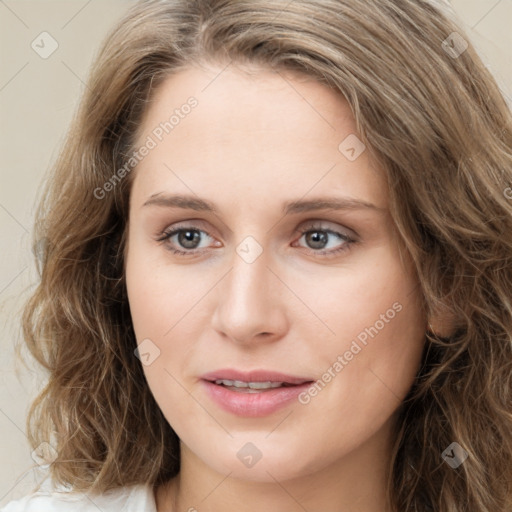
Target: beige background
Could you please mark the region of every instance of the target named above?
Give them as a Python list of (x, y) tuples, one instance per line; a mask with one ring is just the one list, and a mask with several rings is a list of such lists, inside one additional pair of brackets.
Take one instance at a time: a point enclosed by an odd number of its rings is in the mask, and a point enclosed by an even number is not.
[[(24, 1), (0, 0), (0, 167), (1, 171), (0, 204), (0, 319), (1, 323), (0, 396), (0, 506), (26, 493), (41, 473), (29, 468), (33, 462), (25, 435), (25, 417), (29, 402), (41, 384), (41, 378), (14, 363), (13, 342), (20, 337), (19, 312), (23, 302), (36, 280), (30, 244), (34, 206), (41, 180), (57, 152), (84, 86), (83, 81), (94, 54), (111, 25), (133, 1), (110, 0)], [(452, 6), (488, 66), (494, 74), (508, 101), (512, 106), (512, 0), (452, 0)], [(58, 49), (46, 59), (41, 58), (30, 45), (44, 30), (58, 42)]]

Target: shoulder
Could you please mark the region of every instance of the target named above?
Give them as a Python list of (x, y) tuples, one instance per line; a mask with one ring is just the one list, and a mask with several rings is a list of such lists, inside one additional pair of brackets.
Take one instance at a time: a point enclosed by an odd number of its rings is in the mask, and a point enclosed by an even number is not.
[(12, 501), (0, 508), (0, 512), (65, 512), (71, 510), (78, 512), (114, 512), (121, 510), (128, 512), (157, 512), (152, 487), (148, 485), (137, 485), (123, 488), (114, 489), (101, 494), (79, 493), (67, 490), (51, 491), (40, 491), (26, 496), (18, 500)]

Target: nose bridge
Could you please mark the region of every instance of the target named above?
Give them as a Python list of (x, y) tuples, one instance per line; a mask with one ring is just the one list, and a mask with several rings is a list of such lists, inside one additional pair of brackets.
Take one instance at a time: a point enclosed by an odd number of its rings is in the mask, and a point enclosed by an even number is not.
[(267, 255), (255, 240), (248, 238), (241, 242), (236, 248), (236, 252), (233, 256), (231, 269), (218, 291), (218, 299), (213, 319), (214, 328), (218, 331), (237, 341), (249, 341), (259, 334), (264, 333), (276, 335), (285, 327), (285, 316), (279, 297), (280, 293), (278, 289), (275, 277), (267, 266), (269, 263)]
[(237, 247), (237, 255), (233, 259), (232, 271), (230, 272), (229, 287), (228, 293), (231, 299), (236, 299), (237, 304), (241, 305), (246, 304), (249, 306), (254, 302), (255, 307), (259, 301), (268, 301), (269, 297), (264, 297), (268, 292), (267, 286), (270, 272), (267, 267), (267, 257), (261, 255), (254, 259), (245, 259), (245, 256), (240, 256), (242, 247)]

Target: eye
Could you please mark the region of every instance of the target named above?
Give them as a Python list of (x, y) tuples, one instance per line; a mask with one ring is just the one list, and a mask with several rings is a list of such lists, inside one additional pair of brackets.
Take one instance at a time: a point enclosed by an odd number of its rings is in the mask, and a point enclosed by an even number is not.
[[(193, 225), (177, 226), (167, 229), (158, 236), (157, 241), (165, 244), (167, 249), (175, 254), (185, 256), (192, 256), (211, 246), (213, 241), (216, 247), (222, 246), (208, 232)], [(314, 224), (297, 230), (302, 235), (299, 240), (304, 239), (312, 254), (327, 257), (332, 257), (343, 251), (347, 251), (356, 240), (346, 233), (329, 229), (319, 224)]]
[(314, 224), (298, 230), (302, 235), (299, 240), (305, 239), (304, 240), (314, 254), (324, 255), (329, 257), (337, 254), (343, 251), (347, 251), (356, 240), (352, 237), (345, 233), (326, 228), (323, 226), (318, 224)]
[[(203, 230), (193, 226), (187, 226), (185, 227), (175, 227), (169, 230), (165, 230), (157, 240), (157, 241), (166, 243), (168, 250), (176, 254), (185, 255), (191, 255), (208, 246), (208, 243), (202, 244), (203, 241), (213, 240), (213, 237)], [(181, 251), (180, 247), (186, 249)]]

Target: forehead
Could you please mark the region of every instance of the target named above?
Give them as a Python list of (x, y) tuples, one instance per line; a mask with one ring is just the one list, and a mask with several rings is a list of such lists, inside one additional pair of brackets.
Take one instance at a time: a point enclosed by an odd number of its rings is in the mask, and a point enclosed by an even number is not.
[[(205, 191), (215, 183), (217, 196), (230, 189), (233, 200), (250, 190), (258, 197), (276, 197), (288, 191), (300, 196), (313, 189), (316, 194), (339, 189), (384, 205), (383, 175), (370, 165), (369, 159), (357, 138), (355, 120), (348, 104), (339, 93), (310, 78), (295, 74), (261, 69), (244, 70), (229, 66), (225, 68), (187, 68), (166, 79), (156, 91), (142, 121), (138, 137), (139, 147), (151, 138), (155, 145), (137, 166), (134, 186), (146, 194), (158, 192), (157, 188), (172, 190), (178, 187), (188, 186), (187, 193)], [(362, 154), (355, 161), (348, 158), (345, 152), (350, 145)]]
[(302, 135), (308, 138), (324, 135), (327, 130), (334, 132), (340, 128), (340, 120), (344, 129), (355, 133), (356, 125), (348, 104), (341, 94), (311, 78), (304, 75), (287, 71), (275, 71), (264, 68), (243, 68), (229, 64), (227, 67), (194, 67), (186, 68), (169, 77), (157, 88), (147, 109), (142, 124), (143, 131), (139, 138), (163, 121), (168, 120), (173, 112), (186, 104), (187, 100), (192, 97), (197, 100), (199, 108), (194, 108), (194, 114), (199, 113), (202, 120), (209, 120), (212, 124), (204, 128), (222, 128), (222, 132), (205, 130), (204, 135), (210, 139), (227, 131), (248, 133), (257, 131), (274, 132), (284, 128), (292, 128), (293, 135), (298, 136)]

